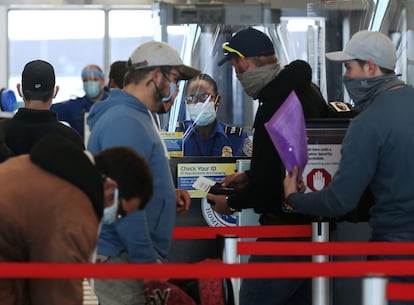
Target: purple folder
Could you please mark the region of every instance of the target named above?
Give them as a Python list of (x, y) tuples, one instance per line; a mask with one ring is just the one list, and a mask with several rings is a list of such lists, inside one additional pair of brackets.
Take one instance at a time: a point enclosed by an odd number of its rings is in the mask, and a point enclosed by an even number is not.
[(300, 178), (307, 163), (308, 159), (307, 143), (305, 121), (301, 104), (295, 92), (293, 90), (283, 103), (267, 123), (265, 123), (265, 127), (275, 147), (279, 154), (284, 165), (290, 174), (296, 164), (299, 166), (299, 176)]

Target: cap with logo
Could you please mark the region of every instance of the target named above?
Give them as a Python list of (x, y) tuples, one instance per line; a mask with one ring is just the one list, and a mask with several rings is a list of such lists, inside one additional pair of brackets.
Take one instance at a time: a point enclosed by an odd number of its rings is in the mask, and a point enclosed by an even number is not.
[(157, 41), (150, 41), (142, 44), (134, 50), (129, 59), (128, 62), (129, 67), (131, 67), (135, 69), (139, 69), (153, 67), (168, 66), (176, 68), (180, 73), (180, 79), (186, 80), (194, 77), (200, 74), (200, 70), (183, 64), (183, 63), (177, 51), (166, 43)]
[(22, 88), (24, 91), (27, 90), (41, 92), (45, 92), (54, 89), (55, 85), (55, 75), (53, 66), (47, 62), (42, 60), (35, 60), (26, 64), (22, 73)]
[(251, 27), (244, 29), (237, 32), (233, 35), (229, 42), (224, 43), (222, 47), (224, 52), (225, 57), (218, 62), (219, 67), (224, 64), (224, 63), (232, 58), (243, 57), (253, 57), (268, 56), (276, 54), (275, 53), (273, 44), (269, 37), (264, 33)]
[(361, 60), (372, 60), (377, 66), (391, 70), (394, 70), (397, 59), (396, 48), (390, 39), (384, 33), (373, 31), (364, 30), (358, 32), (353, 35), (346, 45), (343, 51), (331, 52), (326, 54), (327, 58), (333, 61), (346, 61), (358, 59)]

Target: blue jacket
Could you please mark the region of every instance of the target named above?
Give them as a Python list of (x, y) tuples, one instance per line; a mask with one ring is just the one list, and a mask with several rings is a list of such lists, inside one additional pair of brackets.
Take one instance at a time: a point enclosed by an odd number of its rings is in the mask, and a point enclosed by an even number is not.
[[(195, 127), (192, 133), (184, 144), (184, 156), (222, 156), (222, 147), (227, 146), (231, 147), (233, 156), (246, 156), (243, 150), (246, 141), (250, 141), (245, 130), (240, 127), (229, 126), (216, 120), (213, 132), (210, 139), (204, 140)], [(193, 121), (185, 121), (177, 124), (176, 132), (184, 132), (189, 129)]]
[(342, 144), (341, 159), (338, 169), (328, 187), (322, 191), (304, 194), (295, 193), (290, 198), (290, 202), (297, 212), (330, 217), (343, 215), (356, 207), (363, 192), (369, 186), (375, 198), (375, 204), (370, 211), (370, 223), (374, 235), (388, 233), (414, 233), (414, 165), (412, 153), (414, 149), (414, 128), (412, 128), (414, 115), (414, 105), (413, 101), (414, 91), (413, 87), (406, 87), (383, 92), (377, 95), (372, 103), (351, 122)]
[(103, 225), (98, 242), (98, 254), (109, 256), (116, 256), (126, 251), (134, 262), (153, 262), (157, 258), (166, 259), (170, 246), (175, 219), (175, 209), (176, 205), (175, 190), (167, 156), (162, 140), (154, 124), (150, 113), (144, 104), (131, 95), (121, 90), (113, 90), (107, 100), (97, 103), (92, 107), (87, 122), (91, 130), (87, 148), (94, 154), (110, 147), (117, 146), (130, 146), (145, 158), (149, 165), (153, 174), (154, 194), (143, 211), (136, 211), (110, 225)]
[[(77, 99), (71, 99), (63, 102), (52, 104), (50, 109), (56, 112), (59, 120), (69, 123), (71, 127), (78, 131), (83, 140), (84, 137), (84, 114), (88, 112), (94, 103), (86, 96), (75, 98)], [(105, 91), (102, 100), (106, 99), (110, 93)]]

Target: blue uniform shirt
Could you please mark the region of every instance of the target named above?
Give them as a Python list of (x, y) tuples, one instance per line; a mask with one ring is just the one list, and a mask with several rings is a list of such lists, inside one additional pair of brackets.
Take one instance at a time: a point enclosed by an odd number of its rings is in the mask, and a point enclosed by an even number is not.
[[(247, 135), (246, 131), (242, 127), (229, 126), (216, 120), (214, 129), (212, 135), (206, 140), (204, 140), (195, 127), (192, 133), (184, 144), (184, 156), (221, 156), (223, 147), (227, 146), (232, 148), (232, 156), (251, 156), (251, 142)], [(193, 121), (186, 121), (177, 123), (176, 132), (185, 132), (191, 125)]]
[[(85, 95), (85, 96), (74, 99), (68, 100), (63, 102), (52, 104), (50, 109), (56, 112), (59, 120), (69, 123), (71, 127), (78, 131), (83, 140), (84, 134), (84, 114), (89, 111), (91, 107), (94, 103)], [(105, 91), (103, 96), (101, 100), (105, 99), (109, 96), (109, 92)]]

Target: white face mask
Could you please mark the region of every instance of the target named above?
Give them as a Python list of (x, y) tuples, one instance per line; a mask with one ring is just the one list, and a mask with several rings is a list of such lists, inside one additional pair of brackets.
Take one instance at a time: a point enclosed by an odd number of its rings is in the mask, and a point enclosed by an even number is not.
[(83, 82), (83, 87), (86, 94), (88, 98), (94, 98), (98, 96), (101, 90), (100, 83), (99, 81), (87, 81)]
[(103, 215), (101, 222), (103, 224), (111, 224), (117, 220), (117, 215), (119, 204), (119, 192), (117, 187), (114, 191), (114, 201), (112, 205), (108, 207), (104, 208)]
[(196, 125), (201, 126), (206, 126), (212, 123), (216, 118), (216, 113), (215, 106), (214, 102), (207, 102), (203, 103), (199, 102), (201, 103), (192, 104), (188, 104), (187, 106), (187, 110), (191, 119)]

